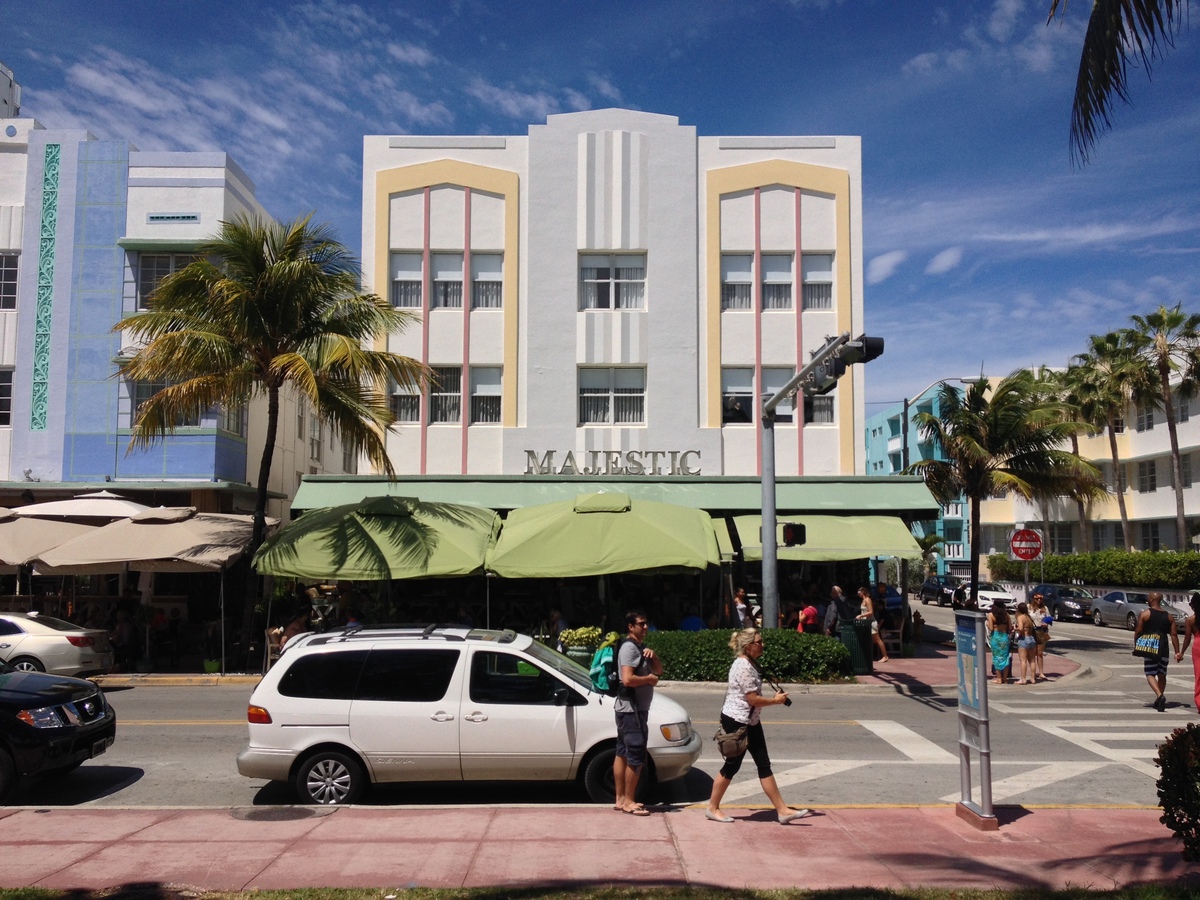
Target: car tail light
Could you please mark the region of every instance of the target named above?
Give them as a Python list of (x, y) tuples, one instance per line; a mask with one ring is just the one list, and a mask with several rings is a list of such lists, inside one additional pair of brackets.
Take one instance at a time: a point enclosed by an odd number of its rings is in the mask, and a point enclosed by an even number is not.
[(269, 713), (265, 708), (259, 706), (251, 705), (248, 708), (248, 722), (252, 724), (272, 724), (272, 719)]
[(74, 646), (84, 648), (94, 646), (95, 642), (94, 638), (90, 636), (67, 636), (67, 640)]

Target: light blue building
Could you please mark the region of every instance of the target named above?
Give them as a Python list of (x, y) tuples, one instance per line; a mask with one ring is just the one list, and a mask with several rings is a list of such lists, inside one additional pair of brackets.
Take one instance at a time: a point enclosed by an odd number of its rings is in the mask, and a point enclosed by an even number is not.
[[(898, 475), (909, 465), (920, 460), (939, 458), (932, 444), (921, 440), (919, 429), (913, 422), (919, 412), (939, 414), (939, 394), (945, 382), (938, 381), (931, 385), (918, 395), (890, 405), (866, 420), (865, 439), (866, 474), (870, 476)], [(937, 547), (936, 574), (951, 574), (968, 578), (970, 573), (969, 540), (969, 509), (964, 497), (941, 508), (937, 520), (914, 523), (913, 531), (918, 537), (933, 533), (942, 538), (944, 542)]]

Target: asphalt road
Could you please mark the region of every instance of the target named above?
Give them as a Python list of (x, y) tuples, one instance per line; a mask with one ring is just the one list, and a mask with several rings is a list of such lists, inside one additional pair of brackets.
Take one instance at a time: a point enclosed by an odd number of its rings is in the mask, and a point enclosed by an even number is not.
[[(991, 688), (992, 794), (996, 803), (1064, 805), (1156, 805), (1154, 749), (1172, 729), (1196, 719), (1189, 661), (1170, 668), (1167, 711), (1159, 714), (1148, 706), (1151, 696), (1137, 660), (1130, 655), (1130, 631), (1061, 622), (1054, 627), (1053, 651), (1067, 653), (1087, 670), (1058, 684)], [(763, 715), (775, 772), (786, 800), (794, 804), (869, 805), (949, 803), (959, 798), (960, 764), (955, 690), (912, 696), (881, 689), (852, 686), (795, 690), (791, 708), (769, 707)], [(109, 752), (62, 778), (37, 780), (21, 787), (10, 803), (29, 806), (116, 807), (178, 806), (219, 808), (293, 803), (288, 786), (244, 778), (236, 772), (235, 756), (246, 740), (245, 711), (251, 687), (143, 687), (107, 690), (119, 718), (117, 741)], [(563, 785), (441, 784), (386, 787), (369, 792), (364, 802), (372, 804), (587, 802), (581, 792)], [(688, 685), (666, 691), (687, 708), (702, 736), (715, 730), (724, 687)], [(704, 801), (720, 762), (711, 740), (697, 768), (684, 780), (660, 787), (660, 799), (676, 802)], [(727, 804), (765, 804), (749, 759), (727, 795)], [(950, 625), (951, 610), (923, 607), (928, 623)], [(978, 801), (978, 755), (973, 757), (972, 778)]]

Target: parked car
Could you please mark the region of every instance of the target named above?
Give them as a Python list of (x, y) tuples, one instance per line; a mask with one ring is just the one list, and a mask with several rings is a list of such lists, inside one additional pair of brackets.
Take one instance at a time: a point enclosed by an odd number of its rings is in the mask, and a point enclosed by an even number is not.
[[(426, 628), (387, 628), (304, 635), (291, 639), (251, 696), (248, 709), (249, 743), (237, 757), (238, 770), (244, 776), (291, 782), (303, 803), (352, 804), (368, 784), (415, 781), (556, 781), (581, 783), (593, 801), (613, 801), (612, 770), (616, 732), (612, 698), (594, 691), (588, 671), (524, 634), (432, 625)], [(703, 744), (684, 707), (658, 693), (649, 712), (649, 759), (641, 781), (668, 781), (684, 776), (699, 758)]]
[(42, 774), (62, 774), (73, 770), (87, 760), (103, 753), (115, 742), (116, 716), (99, 687), (82, 679), (17, 670), (0, 661), (0, 803), (19, 779)]
[(80, 677), (108, 672), (112, 667), (115, 660), (107, 631), (100, 629), (88, 629), (60, 619), (32, 612), (26, 613), (8, 612), (0, 614), (0, 659), (19, 671), (46, 672), (53, 674)]
[(990, 611), (995, 603), (999, 602), (1011, 610), (1015, 610), (1017, 600), (1012, 594), (1000, 585), (990, 582), (979, 582), (976, 590), (977, 600), (977, 606), (972, 607), (970, 599), (971, 594), (970, 585), (964, 582), (955, 589), (951, 606), (956, 609), (976, 608), (982, 612)]
[(1122, 590), (1114, 590), (1094, 599), (1092, 606), (1092, 621), (1098, 626), (1113, 624), (1120, 624), (1130, 630), (1134, 630), (1139, 615), (1148, 608), (1148, 593)]
[(938, 575), (927, 578), (921, 587), (920, 592), (921, 603), (926, 605), (932, 602), (940, 606), (952, 605), (954, 590), (961, 583), (961, 579), (952, 575)]
[(1041, 592), (1047, 608), (1056, 621), (1067, 619), (1090, 619), (1094, 597), (1088, 590), (1073, 585), (1039, 584), (1034, 587), (1028, 596)]

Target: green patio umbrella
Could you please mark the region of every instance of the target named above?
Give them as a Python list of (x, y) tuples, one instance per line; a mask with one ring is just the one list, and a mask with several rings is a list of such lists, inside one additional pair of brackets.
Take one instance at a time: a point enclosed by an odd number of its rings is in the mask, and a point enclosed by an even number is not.
[[(858, 516), (784, 515), (777, 520), (777, 558), (781, 560), (824, 562), (880, 557), (920, 558), (921, 551), (906, 524), (895, 516)], [(762, 518), (759, 514), (734, 517), (735, 527), (741, 542), (743, 559), (747, 561), (762, 561), (761, 533)], [(805, 525), (806, 543), (798, 546), (784, 546), (781, 529), (785, 522)]]
[(515, 509), (508, 516), (488, 560), (488, 569), (505, 578), (526, 578), (587, 576), (633, 572), (696, 570), (719, 564), (719, 553), (710, 517), (699, 509), (637, 499), (622, 493), (579, 494), (575, 499)]
[(470, 575), (482, 573), (486, 554), (495, 539), (500, 520), (493, 510), (446, 503), (425, 503), (413, 498), (378, 496), (357, 503), (310, 511), (263, 543), (253, 559), (258, 573), (307, 579), (380, 580)]

